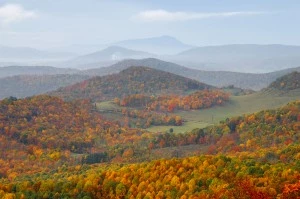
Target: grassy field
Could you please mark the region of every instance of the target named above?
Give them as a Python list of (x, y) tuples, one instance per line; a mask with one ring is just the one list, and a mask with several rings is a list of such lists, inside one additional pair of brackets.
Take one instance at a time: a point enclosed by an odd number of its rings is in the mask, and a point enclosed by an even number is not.
[[(281, 93), (277, 91), (271, 90), (254, 93), (249, 95), (237, 96), (231, 96), (229, 101), (225, 105), (213, 107), (208, 109), (185, 111), (178, 111), (174, 113), (183, 117), (186, 122), (181, 126), (152, 126), (146, 130), (153, 132), (160, 132), (168, 131), (171, 127), (175, 133), (179, 133), (189, 131), (196, 128), (203, 128), (210, 125), (216, 124), (223, 120), (227, 118), (255, 112), (266, 109), (272, 109), (277, 108), (286, 104), (291, 101), (300, 100), (300, 89), (292, 91), (288, 93)], [(117, 120), (122, 117), (120, 113), (110, 112), (108, 113), (104, 111), (117, 111), (121, 108), (110, 101), (106, 102), (96, 103), (99, 110), (104, 112), (103, 114), (108, 118)]]
[(100, 110), (104, 111), (111, 110), (117, 110), (121, 108), (117, 105), (112, 102), (114, 101), (104, 101), (106, 102), (102, 102), (96, 103), (96, 105), (98, 109), (98, 110), (102, 111)]
[[(171, 127), (175, 130), (173, 131), (178, 133), (182, 132), (189, 131), (195, 128), (202, 128), (211, 125), (216, 124), (225, 119), (228, 118), (241, 115), (260, 111), (266, 109), (272, 109), (277, 108), (286, 104), (291, 101), (300, 100), (300, 90), (295, 90), (288, 93), (280, 93), (276, 91), (265, 91), (242, 96), (231, 96), (229, 102), (222, 106), (218, 106), (207, 109), (187, 111), (179, 111), (175, 113), (183, 117), (186, 121), (183, 126), (175, 127)], [(170, 126), (154, 126), (147, 129), (148, 130), (154, 132), (167, 130), (171, 128)]]

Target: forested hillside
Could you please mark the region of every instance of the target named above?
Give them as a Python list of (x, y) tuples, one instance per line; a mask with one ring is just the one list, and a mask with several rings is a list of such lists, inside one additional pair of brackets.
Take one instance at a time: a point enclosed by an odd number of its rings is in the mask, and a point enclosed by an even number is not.
[(200, 90), (213, 88), (213, 87), (203, 83), (166, 72), (145, 67), (131, 67), (124, 70), (119, 73), (120, 74), (109, 75), (102, 77), (95, 77), (77, 84), (72, 85), (64, 88), (59, 89), (55, 92), (51, 92), (51, 95), (59, 96), (67, 100), (76, 99), (89, 98), (95, 101), (108, 100), (112, 99), (116, 97), (122, 97), (127, 95), (136, 94), (183, 94), (191, 90)]
[(229, 94), (218, 90), (205, 90), (201, 91), (197, 91), (188, 95), (184, 96), (172, 95), (150, 96), (145, 95), (141, 94), (130, 95), (123, 98), (122, 99), (116, 98), (115, 101), (118, 105), (122, 106), (135, 107), (139, 107), (143, 108), (147, 110), (167, 112), (173, 112), (176, 110), (183, 110), (200, 109), (209, 108), (217, 105), (221, 105), (228, 100)]
[(272, 88), (280, 90), (284, 90), (286, 91), (298, 89), (300, 88), (300, 72), (295, 71), (295, 72), (290, 73), (279, 78), (275, 81), (270, 84), (268, 88)]
[[(181, 134), (174, 134), (167, 132), (156, 134), (149, 134), (140, 130), (121, 128), (116, 123), (104, 121), (88, 101), (64, 102), (56, 97), (40, 96), (20, 100), (10, 98), (1, 101), (1, 135), (2, 147), (9, 148), (1, 152), (1, 176), (5, 177), (0, 182), (0, 196), (4, 198), (14, 197), (21, 198), (34, 197), (50, 197), (59, 198), (64, 197), (97, 198), (172, 197), (188, 198), (192, 197), (203, 198), (296, 198), (299, 194), (299, 159), (300, 149), (298, 145), (300, 126), (300, 101), (292, 102), (281, 108), (273, 110), (267, 110), (243, 116), (228, 119), (217, 125)], [(135, 164), (121, 165), (115, 164), (105, 165), (76, 165), (80, 163), (90, 163), (111, 161), (116, 162), (134, 162), (140, 159), (154, 159), (166, 156), (171, 152), (176, 158), (182, 155), (181, 150), (186, 146), (191, 146), (190, 150), (195, 154), (211, 154), (191, 157), (159, 160)], [(79, 158), (72, 157), (71, 152), (79, 152), (87, 149), (91, 150), (91, 155)], [(52, 171), (51, 175), (45, 173), (52, 168), (59, 168)], [(109, 147), (105, 154), (101, 146)], [(43, 173), (31, 175), (38, 171)], [(31, 173), (30, 179), (25, 175)], [(77, 143), (84, 147), (80, 148)]]
[(80, 154), (93, 152), (103, 153), (106, 161), (113, 159), (118, 154), (123, 154), (124, 147), (133, 142), (138, 142), (146, 137), (157, 135), (140, 129), (130, 129), (121, 127), (118, 123), (105, 120), (99, 113), (95, 111), (95, 107), (87, 100), (70, 102), (66, 102), (56, 97), (52, 97), (43, 95), (33, 97), (24, 99), (8, 98), (0, 101), (0, 141), (1, 139), (0, 166), (0, 176), (9, 177), (12, 173), (16, 176), (21, 173), (34, 172), (49, 168), (55, 168), (64, 162), (74, 162), (74, 156), (71, 158), (70, 153)]
[(107, 199), (120, 198), (180, 198), (184, 199), (191, 198), (236, 198), (240, 199), (257, 198), (265, 199), (278, 198), (283, 199), (299, 197), (299, 167), (279, 163), (272, 164), (256, 161), (252, 159), (241, 159), (225, 156), (199, 156), (180, 159), (158, 160), (147, 163), (124, 165), (98, 165), (90, 166), (82, 165), (67, 168), (62, 166), (61, 168), (51, 173), (43, 173), (31, 176), (29, 181), (28, 176), (21, 177), (12, 182), (0, 182), (0, 196), (4, 198), (13, 198), (16, 196), (20, 198), (101, 198)]

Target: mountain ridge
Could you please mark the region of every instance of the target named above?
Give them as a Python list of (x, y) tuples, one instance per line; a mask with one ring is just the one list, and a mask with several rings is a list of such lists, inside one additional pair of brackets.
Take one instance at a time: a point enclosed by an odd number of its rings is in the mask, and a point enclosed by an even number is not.
[[(167, 62), (153, 58), (146, 58), (148, 59), (136, 60), (124, 60), (108, 67), (96, 68), (98, 69), (81, 70), (50, 67), (39, 66), (33, 67), (22, 67), (16, 66), (0, 68), (0, 84), (5, 85), (0, 88), (1, 93), (0, 98), (3, 98), (11, 96), (24, 97), (30, 96), (34, 94), (40, 94), (48, 91), (55, 90), (61, 87), (70, 85), (74, 83), (86, 80), (95, 76), (103, 76), (117, 73), (131, 66), (145, 66), (179, 75), (205, 83), (217, 87), (238, 87), (244, 89), (250, 89), (259, 90), (267, 88), (270, 84), (278, 78), (286, 74), (296, 71), (300, 72), (300, 67), (282, 70), (269, 73), (260, 74), (250, 73), (244, 73), (221, 71), (202, 71), (194, 69), (190, 69), (170, 62)], [(61, 75), (64, 79), (62, 81), (58, 81), (57, 77)], [(6, 90), (10, 87), (10, 91)], [(33, 70), (28, 70), (27, 68), (31, 69)], [(35, 70), (37, 67), (39, 70)]]
[(124, 60), (110, 66), (106, 67), (85, 70), (81, 73), (88, 75), (99, 75), (99, 76), (116, 73), (121, 71), (130, 66), (146, 66), (152, 68), (169, 72), (189, 78), (212, 85), (217, 87), (221, 87), (233, 85), (240, 88), (247, 89), (259, 90), (266, 87), (273, 81), (277, 78), (293, 71), (300, 71), (300, 67), (286, 69), (272, 72), (268, 73), (247, 73), (224, 71), (208, 71), (188, 68), (184, 66), (170, 62), (154, 58), (147, 58), (138, 60), (130, 59)]

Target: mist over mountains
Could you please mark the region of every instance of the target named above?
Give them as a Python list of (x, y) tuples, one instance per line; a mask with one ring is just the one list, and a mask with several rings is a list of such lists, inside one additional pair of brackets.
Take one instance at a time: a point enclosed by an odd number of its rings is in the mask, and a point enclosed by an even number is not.
[(146, 52), (133, 50), (117, 46), (111, 46), (99, 51), (72, 59), (62, 63), (59, 64), (62, 65), (68, 65), (73, 67), (82, 68), (89, 68), (94, 66), (94, 64), (98, 66), (106, 66), (117, 62), (126, 59), (139, 59), (151, 57), (155, 57), (155, 55)]
[(77, 54), (68, 52), (62, 52), (56, 51), (56, 52), (41, 50), (33, 48), (27, 47), (18, 47), (0, 46), (0, 62), (31, 62), (52, 61), (56, 61), (68, 59), (69, 59), (78, 55)]
[(176, 63), (180, 63), (186, 66), (199, 69), (208, 70), (223, 70), (227, 71), (250, 72), (270, 72), (297, 66), (300, 64), (300, 46), (278, 45), (277, 44), (271, 45), (243, 44), (235, 44), (233, 45), (211, 46), (194, 48), (180, 53), (176, 56), (170, 57), (169, 59)]
[[(90, 69), (109, 66), (123, 60), (132, 59), (136, 59), (155, 58), (175, 63), (190, 68), (209, 71), (225, 71), (249, 73), (266, 73), (296, 67), (300, 65), (300, 46), (282, 45), (276, 44), (268, 45), (246, 44), (236, 44), (213, 46), (196, 47), (182, 42), (171, 36), (156, 37), (141, 39), (135, 39), (116, 42), (111, 44), (101, 45), (79, 45), (73, 50), (77, 52), (82, 46), (82, 54), (78, 56), (72, 51), (72, 45), (68, 48), (65, 47), (57, 48), (57, 52), (49, 51), (45, 51), (29, 48), (20, 48), (0, 47), (0, 66), (19, 65), (47, 65), (64, 68)], [(91, 53), (85, 53), (89, 47)]]
[(102, 50), (111, 46), (117, 46), (125, 48), (132, 49), (138, 51), (143, 51), (148, 52), (152, 54), (176, 54), (181, 52), (192, 48), (197, 46), (184, 43), (177, 39), (171, 36), (167, 35), (163, 35), (163, 36), (143, 38), (123, 40), (110, 43), (99, 44), (93, 43), (95, 44), (76, 44), (58, 47), (50, 49), (53, 51), (59, 51), (70, 52), (82, 55), (86, 54), (90, 54), (94, 52)]

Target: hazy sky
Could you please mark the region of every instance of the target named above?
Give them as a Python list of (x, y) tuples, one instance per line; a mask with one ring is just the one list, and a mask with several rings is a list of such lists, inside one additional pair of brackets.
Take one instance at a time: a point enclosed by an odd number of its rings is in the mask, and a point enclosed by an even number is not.
[(299, 24), (300, 14), (300, 0), (248, 0), (186, 0), (182, 1), (168, 0), (164, 1), (160, 0), (143, 1), (139, 0), (106, 1), (100, 0), (0, 0), (0, 45), (37, 47), (43, 49), (74, 44), (104, 44), (121, 40), (166, 35), (173, 36), (186, 43), (199, 46), (208, 45), (228, 44), (232, 43), (283, 44), (300, 45), (300, 28)]

